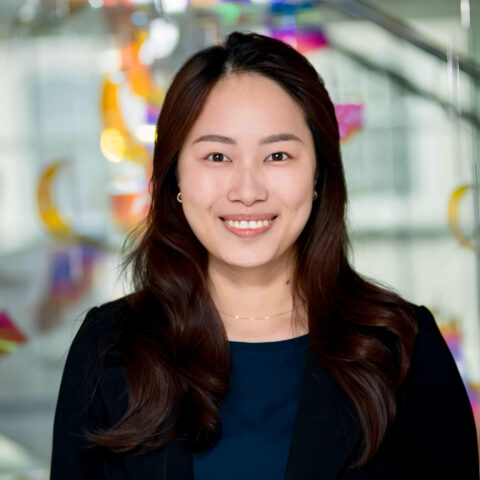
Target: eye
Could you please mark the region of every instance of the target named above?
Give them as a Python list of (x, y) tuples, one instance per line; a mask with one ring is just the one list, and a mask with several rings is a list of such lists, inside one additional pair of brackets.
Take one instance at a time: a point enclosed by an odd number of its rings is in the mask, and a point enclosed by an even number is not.
[(215, 163), (223, 163), (223, 158), (229, 158), (224, 155), (224, 154), (216, 152), (214, 152), (203, 158), (206, 159), (210, 159), (210, 157), (212, 157), (211, 160)]
[[(272, 157), (272, 160), (274, 161), (278, 161), (287, 160), (285, 159), (290, 158), (292, 157), (288, 154), (284, 152), (274, 152), (274, 153), (270, 155), (266, 158)], [(282, 156), (285, 156), (286, 158), (282, 158)]]

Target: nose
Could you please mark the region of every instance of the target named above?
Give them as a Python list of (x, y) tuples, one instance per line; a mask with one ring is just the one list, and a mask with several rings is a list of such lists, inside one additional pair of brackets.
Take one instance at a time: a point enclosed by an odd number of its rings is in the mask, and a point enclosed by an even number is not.
[(268, 191), (266, 187), (264, 179), (257, 165), (238, 165), (229, 181), (230, 181), (227, 197), (230, 202), (239, 201), (246, 205), (251, 205), (258, 201), (265, 201), (268, 197)]

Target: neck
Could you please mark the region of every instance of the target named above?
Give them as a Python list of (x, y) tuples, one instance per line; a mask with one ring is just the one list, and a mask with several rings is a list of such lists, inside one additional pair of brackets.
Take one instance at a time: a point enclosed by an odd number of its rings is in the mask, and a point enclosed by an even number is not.
[(264, 265), (253, 267), (240, 267), (229, 265), (214, 259), (209, 260), (208, 274), (211, 296), (223, 322), (229, 339), (242, 341), (260, 341), (279, 340), (296, 336), (306, 332), (305, 319), (305, 311), (301, 311), (302, 326), (298, 326), (294, 320), (292, 288), (292, 262), (285, 259), (273, 265)]

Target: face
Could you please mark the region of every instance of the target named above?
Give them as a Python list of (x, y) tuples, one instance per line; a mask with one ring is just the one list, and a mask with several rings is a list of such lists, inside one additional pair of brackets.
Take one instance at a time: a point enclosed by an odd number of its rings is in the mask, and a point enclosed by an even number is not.
[(313, 137), (306, 123), (301, 109), (280, 85), (264, 76), (243, 73), (231, 75), (220, 81), (211, 91), (201, 112), (191, 129), (179, 153), (177, 168), (178, 185), (182, 195), (182, 206), (185, 216), (195, 235), (209, 253), (209, 262), (214, 261), (237, 267), (260, 267), (284, 259), (295, 251), (295, 243), (309, 217), (312, 207), (315, 170), (315, 158)]

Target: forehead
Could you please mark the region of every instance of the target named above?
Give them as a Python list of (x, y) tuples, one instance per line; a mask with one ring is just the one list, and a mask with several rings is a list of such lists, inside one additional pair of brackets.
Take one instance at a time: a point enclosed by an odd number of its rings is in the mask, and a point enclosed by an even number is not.
[(250, 126), (253, 132), (263, 127), (273, 130), (283, 127), (295, 128), (299, 130), (307, 127), (302, 109), (287, 91), (277, 82), (267, 77), (257, 74), (247, 73), (232, 74), (218, 81), (210, 92), (197, 118), (192, 127), (190, 134), (196, 133), (199, 129), (222, 126)]
[(234, 92), (242, 95), (246, 95), (256, 97), (263, 95), (267, 92), (269, 93), (266, 99), (270, 97), (275, 97), (288, 103), (295, 103), (287, 90), (278, 82), (271, 78), (257, 73), (249, 72), (245, 73), (234, 73), (226, 76), (217, 81), (210, 93), (207, 101), (212, 101), (214, 96), (229, 96)]

